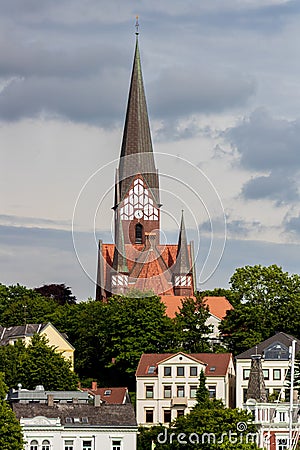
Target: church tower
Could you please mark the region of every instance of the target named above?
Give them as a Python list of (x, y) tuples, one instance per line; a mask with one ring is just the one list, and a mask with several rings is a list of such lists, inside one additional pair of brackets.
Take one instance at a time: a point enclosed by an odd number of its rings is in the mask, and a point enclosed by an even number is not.
[(152, 292), (162, 296), (162, 301), (166, 297), (170, 301), (175, 297), (179, 299), (188, 296), (193, 296), (196, 289), (192, 247), (192, 242), (188, 245), (183, 215), (179, 232), (178, 244), (160, 244), (160, 202), (159, 179), (154, 157), (149, 120), (143, 81), (140, 58), (137, 26), (135, 50), (120, 157), (115, 177), (114, 216), (115, 231), (114, 236), (114, 244), (106, 244), (99, 240), (96, 300), (102, 300), (114, 294), (126, 294), (133, 290)]

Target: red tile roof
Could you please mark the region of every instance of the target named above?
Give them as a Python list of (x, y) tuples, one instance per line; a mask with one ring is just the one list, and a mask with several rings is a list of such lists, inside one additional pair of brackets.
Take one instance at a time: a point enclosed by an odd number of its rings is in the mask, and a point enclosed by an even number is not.
[[(81, 390), (86, 391), (87, 391), (92, 395), (100, 395), (101, 400), (105, 401), (108, 404), (122, 404), (126, 403), (126, 398), (128, 394), (128, 389), (125, 387), (103, 387), (95, 389), (87, 388), (81, 388)], [(109, 391), (110, 391), (110, 395), (107, 395)]]
[[(179, 312), (179, 309), (182, 305), (182, 300), (187, 297), (183, 296), (165, 295), (161, 295), (161, 301), (165, 304), (166, 308), (166, 315), (171, 318), (173, 318), (176, 316), (176, 312)], [(192, 297), (195, 301), (195, 297), (191, 296)]]
[(224, 297), (207, 296), (203, 298), (204, 302), (209, 308), (210, 313), (222, 320), (223, 319), (224, 319), (226, 315), (226, 311), (234, 309), (233, 307), (228, 300)]
[[(184, 355), (192, 358), (200, 363), (208, 365), (206, 366), (205, 375), (208, 376), (225, 376), (228, 370), (229, 364), (232, 357), (232, 353), (221, 353), (217, 354), (211, 353), (195, 353), (191, 354), (181, 353)], [(140, 359), (135, 376), (157, 377), (157, 366), (162, 362), (171, 357), (177, 355), (173, 353), (167, 353), (163, 354), (143, 354)], [(150, 366), (156, 367), (154, 373), (147, 373)], [(211, 368), (216, 368), (212, 371)]]

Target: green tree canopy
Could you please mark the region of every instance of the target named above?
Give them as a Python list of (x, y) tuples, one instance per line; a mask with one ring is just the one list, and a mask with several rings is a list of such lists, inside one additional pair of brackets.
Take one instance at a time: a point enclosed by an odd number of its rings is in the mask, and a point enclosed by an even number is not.
[(0, 372), (0, 446), (1, 450), (23, 450), (25, 442), (24, 443), (22, 431), (20, 424), (12, 410), (9, 406), (4, 399), (6, 395), (7, 391), (7, 387), (4, 381), (4, 374)]
[(60, 305), (71, 304), (75, 304), (76, 302), (76, 298), (72, 293), (71, 288), (67, 286), (64, 284), (52, 284), (48, 285), (44, 285), (40, 287), (34, 289), (34, 291), (40, 294), (41, 296), (53, 299), (54, 300)]
[(220, 327), (230, 351), (236, 354), (240, 353), (275, 334), (279, 330), (300, 338), (300, 279), (299, 275), (293, 274), (291, 275), (283, 271), (281, 267), (274, 265), (267, 267), (256, 265), (237, 269), (230, 280), (231, 289), (234, 294), (241, 299), (240, 304), (235, 304), (235, 309), (228, 312)]
[(19, 382), (25, 389), (33, 389), (38, 385), (43, 385), (46, 390), (68, 390), (77, 389), (78, 380), (77, 376), (70, 368), (70, 362), (66, 361), (59, 353), (55, 352), (55, 349), (48, 346), (45, 336), (35, 334), (32, 339), (30, 344), (26, 346), (20, 341), (15, 343), (15, 345), (9, 345), (0, 347), (0, 371), (5, 372), (5, 379), (8, 386), (16, 388)]
[(175, 323), (177, 336), (182, 350), (189, 353), (210, 352), (210, 346), (208, 340), (208, 335), (211, 331), (209, 326), (206, 325), (206, 321), (209, 316), (209, 311), (207, 306), (203, 303), (203, 299), (198, 295), (195, 300), (191, 298), (186, 298), (182, 301), (182, 305), (177, 314), (176, 312)]

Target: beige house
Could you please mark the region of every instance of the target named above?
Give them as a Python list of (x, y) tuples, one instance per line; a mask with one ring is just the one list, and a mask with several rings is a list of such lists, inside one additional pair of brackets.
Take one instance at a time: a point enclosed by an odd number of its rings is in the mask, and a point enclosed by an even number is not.
[(12, 344), (21, 339), (26, 345), (30, 342), (33, 335), (37, 333), (47, 338), (49, 346), (54, 347), (57, 352), (62, 354), (65, 359), (70, 361), (72, 370), (74, 369), (74, 347), (68, 342), (66, 334), (60, 332), (50, 323), (45, 324), (28, 324), (19, 326), (5, 327), (0, 326), (0, 345), (5, 345)]
[(139, 425), (153, 425), (161, 423), (168, 424), (178, 416), (188, 414), (195, 404), (196, 393), (199, 383), (199, 376), (202, 369), (206, 373), (206, 383), (211, 398), (221, 399), (226, 406), (234, 406), (234, 395), (235, 375), (232, 354), (211, 354), (207, 353), (187, 354), (181, 352), (176, 354), (142, 354), (136, 373), (137, 392), (136, 405), (137, 421)]
[(242, 353), (236, 357), (236, 406), (241, 409), (246, 402), (248, 385), (250, 373), (252, 355), (261, 355), (261, 362), (267, 396), (273, 395), (274, 397), (279, 395), (282, 401), (285, 397), (285, 389), (287, 389), (287, 385), (285, 381), (286, 373), (290, 364), (290, 349), (293, 340), (297, 340), (296, 349), (296, 355), (300, 350), (300, 341), (285, 333), (279, 332), (256, 346)]

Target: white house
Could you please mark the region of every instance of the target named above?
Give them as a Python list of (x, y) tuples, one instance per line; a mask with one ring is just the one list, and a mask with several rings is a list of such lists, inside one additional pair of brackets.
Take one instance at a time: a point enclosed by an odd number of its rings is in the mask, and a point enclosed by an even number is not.
[(297, 340), (296, 349), (296, 355), (300, 349), (300, 341), (291, 336), (281, 332), (280, 332), (254, 347), (242, 353), (236, 357), (236, 406), (241, 409), (246, 401), (246, 399), (251, 363), (251, 355), (262, 355), (262, 366), (267, 396), (274, 394), (278, 396), (281, 392), (281, 399), (285, 399), (285, 384), (284, 382), (287, 370), (289, 366), (289, 350), (293, 340)]
[(208, 307), (209, 311), (209, 316), (206, 321), (206, 325), (211, 327), (211, 333), (208, 335), (212, 344), (220, 342), (220, 334), (219, 327), (222, 321), (225, 317), (227, 312), (233, 309), (233, 307), (227, 299), (226, 297), (207, 296), (203, 298), (204, 304)]
[[(35, 399), (31, 399), (27, 396), (26, 403), (22, 400), (12, 402), (12, 408), (20, 422), (26, 443), (25, 450), (96, 450), (100, 449), (111, 450), (136, 450), (137, 426), (133, 407), (130, 403), (124, 404), (102, 404), (99, 396), (95, 396), (94, 404), (78, 402), (78, 398), (69, 399), (66, 395), (48, 395), (47, 402), (40, 403)], [(88, 393), (78, 392), (80, 399), (82, 394), (88, 397)]]
[(137, 390), (136, 407), (137, 421), (139, 425), (152, 425), (162, 423), (169, 423), (179, 416), (189, 413), (195, 404), (196, 393), (199, 383), (199, 376), (202, 369), (205, 373), (207, 386), (211, 398), (221, 399), (226, 406), (234, 406), (234, 393), (235, 375), (232, 354), (211, 354), (205, 353), (189, 354), (181, 353), (174, 354), (142, 354), (136, 373)]
[(257, 443), (259, 447), (269, 450), (285, 450), (296, 447), (296, 444), (299, 440), (300, 424), (298, 412), (300, 406), (298, 402), (295, 402), (293, 406), (292, 423), (292, 438), (291, 447), (289, 444), (289, 429), (290, 407), (289, 403), (276, 402), (270, 403), (259, 403), (249, 398), (244, 406), (245, 409), (253, 415), (253, 421), (256, 425), (258, 430), (257, 437)]

